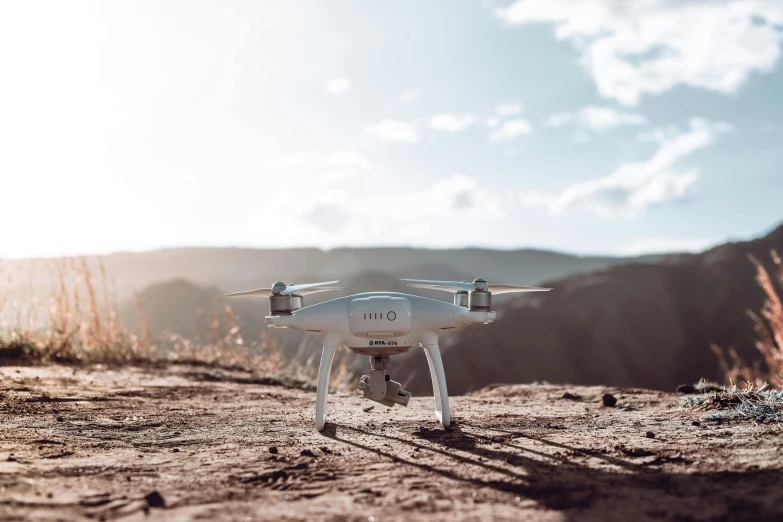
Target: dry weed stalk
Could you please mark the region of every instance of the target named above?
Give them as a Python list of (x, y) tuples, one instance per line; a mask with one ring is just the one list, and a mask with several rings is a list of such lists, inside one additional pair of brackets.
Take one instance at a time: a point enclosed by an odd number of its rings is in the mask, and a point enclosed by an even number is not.
[[(757, 270), (757, 281), (767, 296), (767, 300), (762, 309), (760, 315), (753, 312), (749, 312), (758, 336), (756, 346), (761, 354), (766, 367), (765, 375), (755, 374), (755, 377), (764, 377), (764, 381), (779, 389), (783, 386), (783, 303), (772, 276), (756, 258), (750, 257)], [(773, 250), (771, 254), (777, 273), (775, 278), (779, 287), (783, 287), (783, 265), (777, 252)]]
[(726, 380), (731, 383), (744, 382), (757, 387), (762, 386), (766, 383), (778, 389), (783, 388), (783, 301), (780, 294), (783, 288), (783, 264), (777, 252), (773, 250), (771, 256), (776, 268), (773, 276), (758, 259), (751, 255), (749, 258), (756, 268), (756, 279), (767, 298), (760, 312), (748, 311), (748, 315), (753, 323), (757, 338), (755, 345), (762, 358), (749, 365), (732, 347), (727, 352), (714, 345), (711, 348), (717, 357)]

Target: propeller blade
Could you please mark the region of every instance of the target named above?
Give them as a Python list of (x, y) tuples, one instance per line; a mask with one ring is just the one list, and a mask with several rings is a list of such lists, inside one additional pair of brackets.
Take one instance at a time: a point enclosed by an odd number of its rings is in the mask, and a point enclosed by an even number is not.
[(278, 282), (272, 287), (276, 290), (280, 290), (278, 295), (271, 289), (260, 289), (226, 294), (226, 296), (247, 296), (254, 295), (261, 296), (284, 295), (307, 295), (325, 291), (338, 290), (342, 290), (343, 287), (328, 286), (340, 281), (323, 282), (306, 284), (296, 284), (284, 286), (284, 283)]
[(489, 286), (489, 291), (494, 294), (516, 293), (519, 292), (543, 292), (550, 291), (552, 288), (531, 287), (511, 285), (493, 284)]
[(413, 287), (447, 291), (454, 292), (462, 290), (465, 291), (471, 291), (475, 289), (474, 283), (470, 282), (436, 281), (432, 280), (400, 279), (410, 283), (406, 286)]
[[(453, 292), (462, 291), (471, 291), (476, 289), (476, 282), (471, 282), (435, 281), (427, 280), (403, 279), (402, 280), (410, 283), (406, 286), (421, 288)], [(520, 292), (540, 292), (552, 290), (548, 288), (533, 287), (499, 284), (491, 284), (486, 287), (492, 294), (500, 294)], [(479, 281), (485, 283), (484, 279)]]
[(328, 282), (324, 282), (304, 284), (298, 284), (288, 285), (281, 293), (281, 295), (290, 295), (294, 294), (299, 295), (307, 295), (319, 292), (326, 291), (343, 289), (343, 287), (339, 287), (329, 286), (339, 282), (340, 281), (330, 281)]
[(240, 296), (255, 295), (268, 296), (272, 295), (272, 291), (269, 289), (258, 289), (254, 290), (233, 293), (225, 294), (227, 296)]

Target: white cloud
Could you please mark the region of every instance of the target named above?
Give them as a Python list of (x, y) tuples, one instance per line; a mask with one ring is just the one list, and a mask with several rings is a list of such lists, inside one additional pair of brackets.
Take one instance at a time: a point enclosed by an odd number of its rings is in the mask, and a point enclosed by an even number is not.
[(348, 91), (351, 87), (351, 82), (348, 78), (344, 77), (340, 77), (327, 81), (324, 86), (325, 90), (333, 94), (342, 94)]
[(447, 113), (433, 116), (429, 122), (431, 127), (438, 130), (450, 132), (458, 132), (463, 130), (473, 124), (475, 120), (472, 115), (469, 114), (457, 115)]
[(489, 141), (510, 141), (522, 135), (527, 135), (532, 132), (532, 128), (529, 122), (523, 119), (512, 119), (504, 122), (492, 131), (489, 136)]
[(509, 103), (507, 104), (502, 104), (496, 107), (495, 113), (499, 116), (504, 117), (517, 115), (521, 113), (523, 109), (523, 105), (516, 103)]
[(482, 187), (476, 179), (463, 175), (454, 175), (420, 191), (403, 194), (385, 194), (367, 197), (358, 200), (352, 205), (360, 216), (379, 219), (378, 209), (383, 208), (385, 218), (401, 222), (417, 222), (433, 216), (448, 217), (463, 215), (480, 216), (487, 217), (502, 215), (502, 207), (498, 195)]
[(560, 113), (552, 115), (546, 120), (545, 125), (552, 127), (561, 127), (572, 122), (576, 122), (582, 130), (587, 129), (601, 133), (606, 132), (620, 126), (641, 125), (647, 123), (647, 119), (643, 115), (636, 113), (620, 111), (607, 107), (588, 106), (583, 108), (576, 113)]
[(377, 135), (384, 141), (390, 142), (413, 143), (419, 142), (419, 136), (415, 127), (409, 123), (390, 119), (386, 119), (377, 124), (367, 126), (364, 132)]
[(499, 117), (495, 116), (490, 116), (486, 121), (486, 125), (491, 128), (495, 128), (496, 127), (500, 124), (501, 120)]
[(518, 0), (507, 8), (496, 11), (508, 24), (554, 23), (556, 38), (571, 41), (581, 54), (581, 63), (591, 74), (602, 96), (615, 99), (626, 105), (635, 105), (643, 95), (660, 94), (678, 85), (686, 85), (727, 93), (735, 92), (753, 72), (770, 73), (781, 54), (780, 46), (783, 39), (783, 3), (778, 0), (715, 0), (672, 2), (668, 0), (653, 0), (626, 2), (614, 0)]
[[(317, 190), (308, 190), (300, 184), (291, 182), (277, 187), (276, 197), (267, 199), (246, 221), (243, 233), (254, 237), (264, 228), (263, 241), (271, 245), (291, 244), (316, 245), (328, 247), (349, 243), (358, 244), (369, 241), (395, 242), (407, 245), (412, 238), (421, 238), (435, 227), (439, 230), (451, 223), (451, 219), (464, 217), (474, 224), (497, 219), (503, 215), (503, 200), (498, 193), (486, 188), (475, 178), (457, 174), (440, 180), (428, 186), (408, 188), (411, 191), (375, 191), (367, 195), (355, 194), (351, 185), (340, 187), (324, 187)], [(286, 215), (286, 227), (263, 228), (270, 215)], [(291, 206), (290, 201), (296, 201), (296, 205)]]
[(264, 166), (277, 171), (284, 171), (289, 175), (293, 175), (309, 185), (316, 186), (323, 186), (330, 185), (359, 176), (372, 173), (376, 170), (376, 166), (365, 158), (353, 152), (344, 150), (335, 150), (327, 153), (314, 150), (291, 152), (275, 159), (265, 162)]
[(572, 122), (576, 119), (576, 114), (572, 113), (558, 113), (552, 115), (545, 121), (545, 125), (548, 127), (558, 128)]
[(417, 89), (409, 89), (405, 91), (400, 95), (400, 101), (406, 103), (413, 103), (419, 100), (420, 95), (420, 91)]
[(651, 206), (686, 200), (691, 194), (699, 175), (696, 169), (680, 170), (675, 169), (677, 163), (688, 155), (713, 143), (718, 133), (725, 132), (731, 128), (728, 124), (711, 122), (701, 119), (692, 119), (688, 130), (662, 136), (658, 149), (652, 157), (646, 161), (623, 164), (609, 175), (572, 185), (557, 196), (548, 196), (539, 194), (525, 195), (522, 199), (527, 205), (546, 205), (553, 215), (570, 211), (587, 211), (603, 217), (635, 217)]
[(579, 118), (587, 127), (598, 132), (605, 132), (619, 126), (630, 125), (643, 125), (648, 121), (643, 115), (635, 113), (617, 111), (610, 108), (589, 106), (582, 109), (579, 114)]

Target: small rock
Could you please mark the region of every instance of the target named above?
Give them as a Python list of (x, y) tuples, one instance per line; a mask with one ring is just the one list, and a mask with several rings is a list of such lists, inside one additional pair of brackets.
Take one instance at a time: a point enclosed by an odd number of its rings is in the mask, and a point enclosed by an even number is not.
[(696, 393), (696, 390), (694, 385), (690, 384), (682, 384), (677, 387), (676, 390), (677, 393), (687, 394), (691, 394)]
[(56, 419), (57, 422), (64, 422), (64, 417), (60, 416), (59, 415)]
[(573, 394), (569, 392), (565, 392), (562, 397), (563, 399), (574, 400), (581, 400), (582, 397), (576, 394)]
[(655, 433), (651, 431), (647, 431), (646, 433), (646, 437), (649, 438), (655, 438)]
[(690, 423), (694, 426), (700, 426), (701, 424), (701, 422), (697, 420), (695, 420)]
[(277, 454), (278, 452), (278, 448), (275, 446), (270, 446), (268, 449), (269, 453), (272, 454)]
[(332, 453), (332, 450), (325, 446), (323, 446), (319, 448), (321, 452), (325, 453), (323, 454), (328, 454)]
[(614, 407), (617, 403), (617, 399), (611, 394), (607, 393), (602, 396), (602, 401), (604, 406), (607, 407)]
[(178, 448), (172, 448), (172, 450), (171, 451), (175, 453), (178, 452), (180, 452), (180, 449)]
[(156, 508), (165, 508), (165, 501), (161, 494), (157, 491), (153, 491), (145, 496), (144, 499), (149, 507)]
[(309, 449), (305, 449), (300, 452), (300, 456), (315, 457), (315, 454)]
[(374, 405), (371, 405), (364, 407), (361, 409), (365, 412), (369, 412), (373, 410), (374, 409)]
[(176, 430), (173, 434), (173, 436), (180, 436), (181, 434), (181, 432), (177, 431)]

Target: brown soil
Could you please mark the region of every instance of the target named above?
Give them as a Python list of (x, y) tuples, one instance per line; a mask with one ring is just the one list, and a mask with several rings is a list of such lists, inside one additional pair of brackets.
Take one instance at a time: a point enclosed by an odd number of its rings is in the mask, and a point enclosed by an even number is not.
[[(434, 422), (431, 398), (414, 398), (408, 408), (362, 410), (372, 404), (350, 393), (332, 394), (330, 421), (323, 435), (313, 431), (313, 391), (266, 384), (248, 374), (189, 367), (166, 370), (50, 367), (0, 367), (0, 520), (296, 520), (506, 519), (511, 520), (783, 520), (783, 429), (739, 421), (719, 424), (703, 420), (705, 411), (667, 406), (677, 396), (644, 390), (540, 385), (501, 386), (452, 400), (455, 424), (446, 432)], [(609, 392), (617, 398), (616, 407), (604, 407), (602, 397)]]

